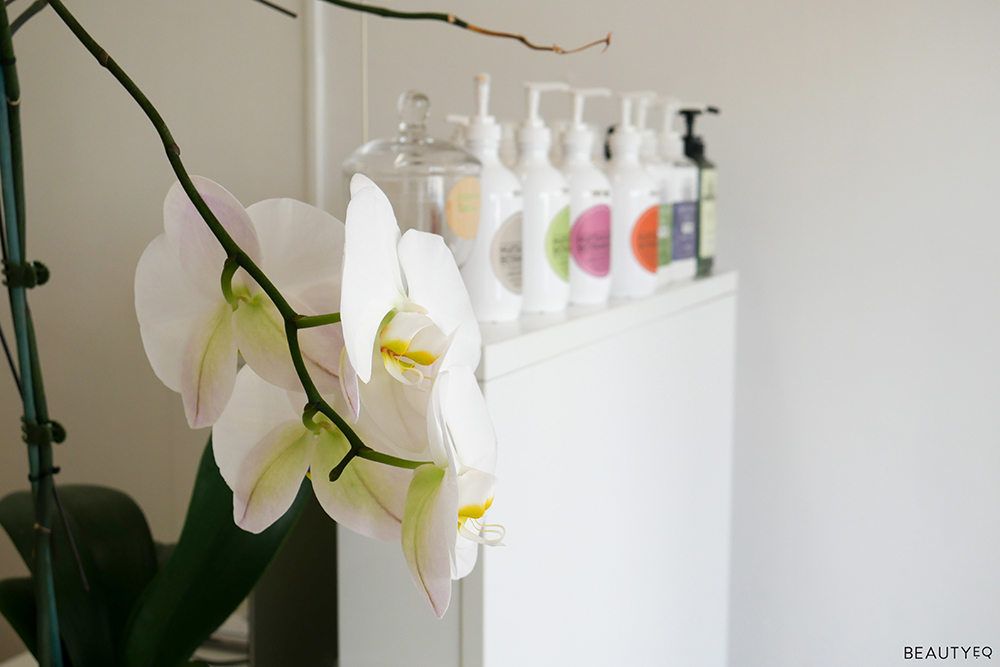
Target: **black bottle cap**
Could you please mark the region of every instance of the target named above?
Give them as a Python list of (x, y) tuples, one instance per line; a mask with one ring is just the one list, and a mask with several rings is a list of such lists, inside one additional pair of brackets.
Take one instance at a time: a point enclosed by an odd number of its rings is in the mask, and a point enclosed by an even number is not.
[(707, 106), (703, 108), (686, 108), (679, 111), (680, 115), (684, 116), (686, 125), (686, 133), (683, 138), (684, 140), (684, 151), (686, 156), (696, 160), (702, 158), (705, 152), (704, 142), (701, 137), (694, 134), (694, 126), (696, 117), (704, 113), (720, 114), (718, 107)]

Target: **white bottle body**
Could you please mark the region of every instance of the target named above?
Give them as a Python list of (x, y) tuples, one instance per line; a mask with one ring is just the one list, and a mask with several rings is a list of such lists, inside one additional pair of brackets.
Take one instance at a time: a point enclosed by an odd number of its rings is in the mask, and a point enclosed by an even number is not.
[(617, 298), (633, 298), (651, 295), (655, 288), (658, 259), (659, 193), (655, 182), (638, 160), (637, 154), (614, 158), (608, 167), (612, 188), (611, 283), (611, 296)]
[(568, 184), (570, 200), (570, 231), (569, 302), (573, 304), (600, 304), (607, 302), (611, 289), (611, 184), (607, 176), (589, 159), (589, 152), (578, 156), (568, 152), (563, 171)]
[(566, 309), (569, 295), (569, 196), (565, 178), (547, 159), (547, 146), (527, 150), (522, 144), (522, 157), (514, 170), (521, 182), (524, 205), (522, 223), (522, 313), (557, 312)]
[(501, 322), (514, 320), (519, 317), (522, 305), (522, 223), (523, 201), (520, 179), (500, 162), (497, 145), (485, 145), (474, 141), (468, 146), (483, 165), (480, 181), (480, 221), (469, 259), (461, 270), (477, 320), (481, 322)]
[(670, 206), (672, 255), (671, 268), (671, 277), (673, 281), (689, 280), (695, 277), (697, 265), (697, 255), (698, 195), (699, 173), (695, 164), (683, 158), (668, 162), (667, 178), (664, 182), (667, 191), (666, 198)]

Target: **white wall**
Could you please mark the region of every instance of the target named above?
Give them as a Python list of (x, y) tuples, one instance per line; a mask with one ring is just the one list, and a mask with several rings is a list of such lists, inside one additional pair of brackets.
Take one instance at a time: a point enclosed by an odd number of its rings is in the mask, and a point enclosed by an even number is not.
[[(51, 9), (46, 9), (14, 36), (21, 82), (26, 166), (29, 258), (44, 261), (52, 271), (51, 283), (30, 292), (51, 414), (65, 425), (70, 437), (56, 452), (60, 483), (99, 483), (126, 490), (142, 505), (157, 539), (176, 540), (207, 431), (191, 432), (185, 422), (179, 397), (161, 385), (145, 360), (134, 312), (132, 286), (135, 267), (146, 244), (162, 230), (162, 201), (174, 178), (152, 126), (108, 73), (80, 46)], [(216, 179), (246, 204), (273, 196), (305, 197), (304, 78), (304, 25), (248, 0), (141, 2), (80, 0), (65, 3), (156, 104), (172, 130), (189, 171)], [(28, 487), (26, 450), (19, 436), (19, 401), (4, 360), (0, 388), (0, 494)], [(0, 578), (26, 572), (5, 535), (0, 538)], [(22, 649), (5, 621), (0, 621), (0, 660)], [(6, 306), (0, 321), (11, 335)], [(18, 2), (10, 7), (15, 16), (26, 3)]]
[[(1000, 100), (1000, 5), (987, 0), (826, 0), (622, 2), (513, 0), (498, 4), (440, 2), (429, 5), (488, 27), (517, 31), (567, 48), (614, 31), (611, 50), (563, 57), (533, 53), (513, 43), (482, 38), (444, 25), (369, 20), (371, 136), (393, 132), (396, 95), (413, 86), (430, 95), (439, 137), (451, 133), (440, 120), (447, 113), (472, 111), (472, 77), (480, 70), (494, 75), (493, 109), (500, 117), (522, 117), (522, 80), (562, 79), (578, 85), (607, 85), (620, 90), (649, 88), (719, 105), (724, 114), (701, 124), (711, 155), (720, 164), (720, 263), (741, 276), (730, 659), (733, 666), (822, 666), (902, 664), (905, 645), (1000, 645), (1000, 371), (1000, 198), (1000, 125), (996, 121)], [(568, 102), (552, 98), (542, 104), (548, 115), (568, 114)], [(613, 120), (610, 106), (592, 108), (595, 120)]]

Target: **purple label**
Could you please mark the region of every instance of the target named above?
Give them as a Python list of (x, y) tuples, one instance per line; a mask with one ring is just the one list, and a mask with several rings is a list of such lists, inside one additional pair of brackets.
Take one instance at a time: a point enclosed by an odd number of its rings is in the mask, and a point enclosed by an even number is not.
[(608, 276), (610, 264), (610, 242), (611, 212), (609, 206), (602, 204), (591, 207), (578, 216), (571, 229), (571, 255), (578, 266), (588, 273), (598, 277)]
[(695, 258), (698, 205), (697, 202), (674, 203), (673, 230), (672, 242), (673, 246), (673, 261)]

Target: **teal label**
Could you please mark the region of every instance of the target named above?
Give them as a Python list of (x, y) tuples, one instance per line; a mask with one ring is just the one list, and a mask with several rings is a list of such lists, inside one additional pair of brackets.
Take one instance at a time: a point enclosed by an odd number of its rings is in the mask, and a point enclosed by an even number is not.
[(550, 223), (545, 240), (546, 256), (553, 271), (563, 280), (569, 282), (570, 230), (570, 212), (568, 204), (557, 213)]
[(672, 258), (673, 204), (660, 204), (659, 209), (658, 242), (658, 266), (664, 266), (670, 263)]

